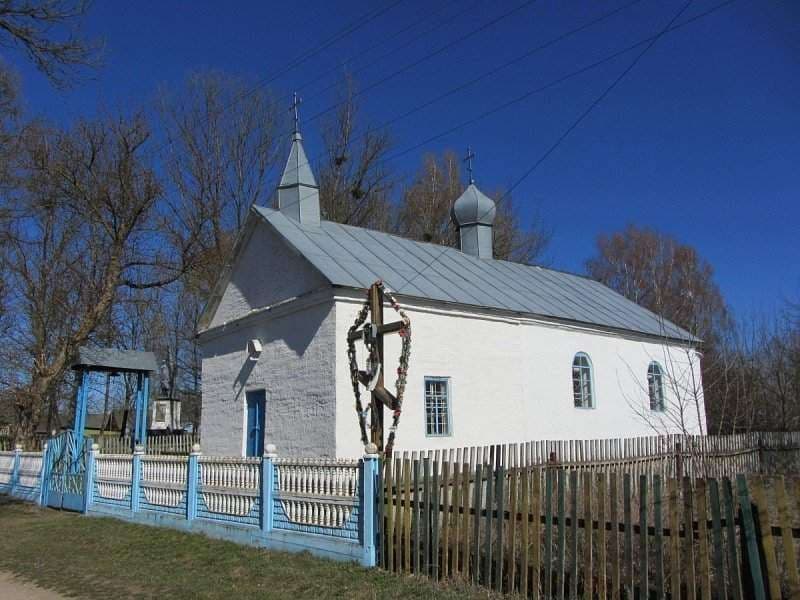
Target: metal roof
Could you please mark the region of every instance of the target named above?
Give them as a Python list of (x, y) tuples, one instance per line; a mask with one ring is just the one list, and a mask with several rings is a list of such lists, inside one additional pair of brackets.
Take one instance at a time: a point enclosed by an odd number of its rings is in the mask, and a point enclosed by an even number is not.
[(631, 301), (602, 284), (586, 277), (540, 267), (499, 260), (481, 259), (465, 254), (454, 248), (414, 241), (391, 234), (325, 221), (318, 226), (304, 225), (272, 209), (254, 207), (255, 211), (326, 278), (334, 285), (366, 289), (379, 278), (395, 293), (420, 298), (502, 310), (692, 342), (700, 341), (684, 330)]
[(73, 369), (88, 368), (98, 371), (123, 371), (135, 372), (156, 371), (158, 367), (154, 353), (143, 351), (124, 350), (112, 348), (94, 348), (80, 347), (78, 355), (72, 366)]

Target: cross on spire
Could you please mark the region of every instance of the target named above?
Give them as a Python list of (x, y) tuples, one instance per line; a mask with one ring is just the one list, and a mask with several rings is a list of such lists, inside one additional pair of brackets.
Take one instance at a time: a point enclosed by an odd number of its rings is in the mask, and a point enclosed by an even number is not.
[(299, 133), (299, 107), (302, 102), (302, 98), (300, 98), (297, 92), (293, 92), (293, 98), (292, 105), (290, 110), (292, 110), (294, 114), (294, 132), (295, 134)]
[(472, 159), (475, 158), (475, 154), (469, 145), (467, 149), (467, 154), (463, 160), (463, 161), (467, 163), (467, 168), (469, 175), (469, 184), (474, 184), (473, 172)]

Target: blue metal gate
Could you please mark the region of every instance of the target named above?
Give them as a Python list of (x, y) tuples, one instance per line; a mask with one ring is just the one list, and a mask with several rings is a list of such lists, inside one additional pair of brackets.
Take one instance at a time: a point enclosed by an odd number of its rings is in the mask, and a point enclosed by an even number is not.
[(84, 491), (86, 476), (86, 450), (91, 440), (78, 439), (72, 431), (67, 431), (48, 441), (43, 485), (46, 505), (51, 507), (67, 509), (81, 512), (85, 510), (84, 501), (85, 495)]

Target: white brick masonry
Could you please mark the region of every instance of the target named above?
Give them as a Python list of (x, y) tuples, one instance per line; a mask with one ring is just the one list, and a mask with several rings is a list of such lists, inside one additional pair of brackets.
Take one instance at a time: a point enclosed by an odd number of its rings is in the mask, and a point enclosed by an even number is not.
[[(670, 372), (674, 383), (687, 389), (692, 385), (687, 360), (693, 361), (695, 375), (699, 377), (698, 357), (694, 350), (637, 337), (540, 322), (518, 317), (500, 318), (484, 312), (450, 309), (417, 302), (404, 305), (412, 321), (412, 351), (405, 399), (396, 444), (398, 450), (448, 448), (539, 439), (576, 439), (652, 435), (655, 431), (640, 414), (654, 421), (659, 433), (679, 432), (677, 425), (660, 414), (649, 411), (646, 376), (649, 364), (654, 359)], [(336, 305), (337, 383), (337, 457), (356, 457), (361, 450), (346, 357), (346, 336), (364, 297), (359, 293), (355, 302), (344, 299), (353, 294), (338, 292)], [(424, 376), (450, 377), (453, 436), (426, 437), (424, 418)], [(575, 408), (572, 389), (572, 363), (575, 353), (586, 352), (593, 362), (595, 409)], [(390, 336), (385, 342), (386, 387), (394, 393), (395, 370), (400, 347), (398, 336)], [(691, 433), (699, 432), (696, 408), (686, 407), (686, 429)], [(665, 378), (666, 403), (675, 402), (675, 388)], [(384, 312), (386, 322), (395, 320), (394, 311), (387, 307)], [(705, 431), (704, 409), (700, 406), (702, 427)], [(387, 427), (391, 416), (387, 410), (385, 416)]]
[(271, 227), (252, 214), (250, 218), (259, 221), (250, 232), (250, 238), (242, 241), (242, 250), (232, 270), (231, 277), (210, 325), (212, 328), (245, 315), (253, 309), (271, 305), (283, 300), (295, 297), (312, 290), (317, 290), (328, 286), (327, 281), (307, 262), (271, 231)]
[[(266, 313), (220, 335), (210, 335), (203, 341), (202, 446), (205, 455), (240, 456), (245, 454), (246, 391), (264, 389), (266, 393), (265, 443), (274, 443), (282, 455), (296, 457), (335, 457), (335, 396), (334, 387), (335, 313), (332, 301), (328, 300), (282, 316), (274, 316)], [(263, 350), (258, 362), (248, 360), (245, 344), (252, 338), (261, 339)]]

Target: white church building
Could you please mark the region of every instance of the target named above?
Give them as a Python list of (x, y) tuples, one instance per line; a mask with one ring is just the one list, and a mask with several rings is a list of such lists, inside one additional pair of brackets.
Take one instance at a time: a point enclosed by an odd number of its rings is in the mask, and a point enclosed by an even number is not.
[[(492, 259), (493, 202), (471, 183), (453, 207), (461, 242), (460, 250), (322, 220), (317, 185), (297, 132), (277, 194), (279, 210), (253, 206), (227, 267), (207, 305), (198, 333), (202, 351), (202, 439), (204, 452), (219, 455), (258, 455), (266, 443), (274, 443), (282, 456), (353, 457), (363, 454), (347, 355), (347, 336), (371, 284), (381, 279), (411, 317), (412, 326), (411, 359), (395, 450), (446, 448), (547, 439), (585, 439), (705, 431), (697, 338), (595, 281), (571, 273)], [(392, 372), (399, 356), (400, 337), (386, 336), (386, 387), (393, 392)], [(395, 313), (386, 307), (387, 322)]]

